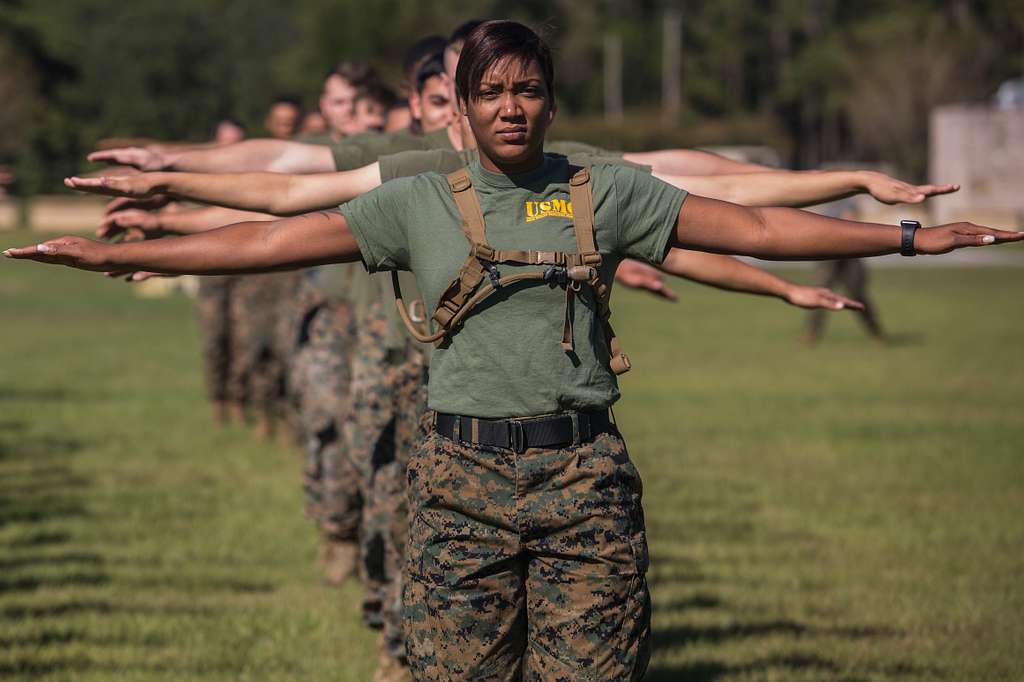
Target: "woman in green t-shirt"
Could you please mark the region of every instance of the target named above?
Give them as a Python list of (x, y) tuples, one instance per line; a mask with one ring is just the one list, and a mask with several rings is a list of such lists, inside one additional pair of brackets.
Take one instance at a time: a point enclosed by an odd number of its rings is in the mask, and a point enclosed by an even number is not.
[[(431, 366), (430, 406), (436, 415), (409, 468), (412, 517), (405, 577), (405, 614), (410, 660), (420, 679), (640, 679), (649, 658), (650, 612), (645, 577), (647, 558), (639, 477), (607, 412), (619, 393), (610, 360), (622, 357), (609, 342), (602, 323), (601, 285), (623, 257), (659, 263), (671, 247), (751, 255), (768, 259), (815, 259), (901, 253), (941, 254), (957, 248), (1020, 240), (1023, 235), (962, 223), (921, 229), (849, 222), (784, 208), (753, 209), (691, 195), (629, 167), (596, 164), (589, 169), (594, 239), (599, 258), (578, 259), (586, 280), (568, 279), (567, 271), (502, 261), (488, 247), (523, 258), (522, 251), (578, 253), (573, 219), (582, 224), (590, 211), (569, 204), (571, 166), (562, 158), (543, 155), (544, 135), (555, 114), (553, 73), (548, 48), (531, 30), (512, 21), (482, 23), (467, 40), (457, 72), (458, 93), (481, 154), (453, 189), (444, 175), (428, 174), (395, 180), (345, 205), (340, 213), (319, 213), (276, 221), (243, 223), (179, 239), (112, 245), (69, 236), (6, 252), (7, 256), (94, 270), (210, 274), (265, 271), (362, 259), (368, 270), (409, 269), (414, 273), (429, 307), (452, 298), (452, 278), (475, 263), (484, 281), (504, 283), (498, 294), (473, 309), (438, 347)], [(488, 248), (475, 247), (479, 260), (466, 258), (468, 244), (461, 225), (469, 193), (478, 200)], [(539, 287), (508, 279), (541, 270), (552, 276)]]

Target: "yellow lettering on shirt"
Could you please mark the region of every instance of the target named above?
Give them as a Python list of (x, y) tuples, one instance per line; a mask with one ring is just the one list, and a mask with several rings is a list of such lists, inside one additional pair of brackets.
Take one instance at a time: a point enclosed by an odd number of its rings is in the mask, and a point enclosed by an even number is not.
[(548, 201), (525, 201), (526, 222), (531, 222), (548, 217), (552, 217), (573, 218), (572, 202), (562, 199), (557, 199)]

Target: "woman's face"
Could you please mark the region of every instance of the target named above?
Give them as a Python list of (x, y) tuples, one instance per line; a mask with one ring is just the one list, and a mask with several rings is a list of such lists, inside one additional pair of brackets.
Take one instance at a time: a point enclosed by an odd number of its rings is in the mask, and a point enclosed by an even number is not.
[(530, 170), (538, 164), (543, 153), (544, 137), (554, 117), (555, 108), (538, 64), (534, 61), (527, 63), (507, 59), (496, 62), (483, 76), (474, 93), (470, 93), (466, 115), (477, 142), (482, 162), (489, 161), (500, 170), (513, 173)]

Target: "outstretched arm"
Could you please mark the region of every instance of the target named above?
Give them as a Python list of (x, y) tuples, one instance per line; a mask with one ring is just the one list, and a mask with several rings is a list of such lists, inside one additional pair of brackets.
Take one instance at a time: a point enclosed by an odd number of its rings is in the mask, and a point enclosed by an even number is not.
[(7, 257), (33, 260), (100, 272), (143, 271), (170, 274), (199, 274), (204, 275), (267, 272), (338, 262), (351, 262), (361, 258), (357, 243), (342, 214), (324, 212), (271, 221), (238, 223), (207, 232), (178, 238), (115, 244), (109, 244), (78, 237), (63, 237), (23, 248), (8, 249), (2, 253)]
[(335, 168), (332, 152), (327, 146), (272, 139), (251, 139), (232, 144), (196, 149), (165, 149), (158, 146), (121, 148), (92, 152), (87, 160), (134, 166), (145, 171), (172, 170), (211, 173), (262, 171), (286, 173), (309, 173), (332, 172)]
[(171, 210), (167, 208), (154, 211), (130, 208), (109, 213), (96, 231), (96, 236), (105, 239), (113, 239), (125, 233), (141, 231), (146, 238), (156, 238), (168, 235), (185, 235), (208, 231), (237, 222), (274, 220), (274, 216), (262, 213), (238, 210), (215, 206), (199, 208)]
[(805, 308), (824, 308), (839, 310), (844, 308), (863, 309), (862, 303), (835, 293), (825, 288), (809, 287), (796, 284), (774, 274), (743, 262), (733, 257), (716, 254), (672, 248), (659, 268), (664, 272), (721, 289), (779, 298), (793, 305)]
[[(834, 219), (795, 209), (781, 208), (750, 208), (693, 195), (682, 204), (671, 246), (712, 252), (748, 255), (769, 260), (809, 260), (872, 256), (899, 253), (902, 232), (899, 227)], [(1024, 233), (1009, 232), (966, 223), (955, 223), (917, 230), (914, 247), (918, 254), (941, 254), (960, 248), (1018, 241), (1024, 238)]]
[(769, 167), (756, 164), (735, 161), (711, 152), (689, 149), (664, 149), (647, 152), (629, 152), (623, 155), (624, 160), (641, 165), (651, 166), (656, 173), (676, 175), (742, 174), (774, 170)]
[(352, 171), (303, 175), (261, 172), (216, 174), (159, 172), (142, 173), (132, 176), (108, 177), (73, 177), (65, 179), (65, 185), (73, 189), (97, 194), (135, 198), (144, 198), (162, 194), (181, 199), (197, 201), (241, 210), (262, 212), (277, 215), (293, 215), (335, 207), (381, 185), (379, 164), (374, 163)]
[(747, 206), (776, 206), (799, 207), (817, 204), (861, 193), (868, 193), (881, 202), (889, 204), (902, 203), (921, 203), (928, 197), (958, 191), (959, 185), (911, 185), (881, 173), (869, 171), (767, 171), (750, 174), (702, 175), (677, 176), (654, 173), (655, 177), (699, 196), (727, 201)]

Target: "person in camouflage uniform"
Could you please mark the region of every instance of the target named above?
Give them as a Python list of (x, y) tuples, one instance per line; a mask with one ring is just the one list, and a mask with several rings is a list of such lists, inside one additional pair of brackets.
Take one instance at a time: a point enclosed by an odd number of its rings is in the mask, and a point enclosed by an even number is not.
[(244, 406), (254, 420), (260, 437), (269, 438), (273, 433), (280, 414), (284, 393), (285, 356), (278, 343), (278, 317), (281, 311), (279, 302), (294, 285), (293, 273), (272, 273), (259, 275), (248, 275), (237, 278), (229, 302), (229, 316), (231, 328), (230, 368), (228, 384), (228, 400)]
[(354, 322), (349, 302), (330, 299), (321, 288), (311, 282), (312, 273), (304, 273), (295, 306), (299, 319), (292, 321), (293, 351), (289, 368), (289, 391), (295, 402), (305, 457), (303, 476), (306, 516), (317, 525), (321, 536), (318, 560), (328, 584), (337, 585), (344, 581), (355, 568), (362, 501), (359, 489), (359, 475), (346, 451), (343, 422), (350, 410), (351, 356), (355, 334)]
[(358, 312), (357, 339), (352, 372), (352, 408), (345, 426), (350, 457), (359, 471), (364, 503), (360, 541), (360, 571), (366, 590), (363, 606), (364, 620), (372, 627), (381, 629), (381, 679), (388, 679), (388, 668), (404, 666), (405, 645), (402, 633), (400, 576), (403, 562), (407, 521), (405, 495), (407, 462), (418, 431), (419, 420), (425, 410), (425, 359), (421, 348), (406, 337), (393, 311), (394, 305), (384, 294), (382, 277), (368, 277), (365, 272), (355, 286)]
[(242, 410), (240, 404), (229, 401), (230, 352), (231, 348), (230, 304), (231, 294), (238, 277), (230, 276), (213, 276), (200, 278), (195, 303), (196, 318), (199, 331), (203, 360), (204, 377), (207, 394), (214, 407), (214, 419), (220, 424), (242, 419)]

